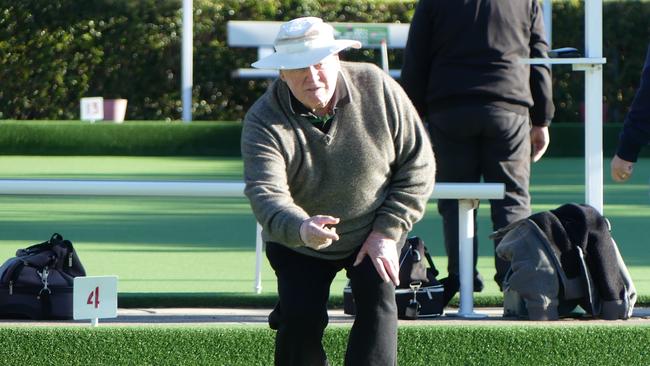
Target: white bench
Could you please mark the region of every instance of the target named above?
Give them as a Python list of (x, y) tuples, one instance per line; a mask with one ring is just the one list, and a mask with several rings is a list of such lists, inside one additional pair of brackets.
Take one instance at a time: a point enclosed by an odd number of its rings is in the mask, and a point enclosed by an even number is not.
[[(401, 70), (388, 68), (388, 49), (401, 49), (405, 48), (408, 35), (409, 24), (391, 23), (340, 23), (334, 22), (330, 24), (335, 28), (336, 38), (352, 39), (360, 41), (363, 48), (381, 49), (382, 68), (395, 78), (399, 78)], [(258, 51), (258, 59), (263, 57), (273, 52), (273, 42), (282, 22), (276, 21), (228, 21), (227, 26), (227, 42), (229, 47), (255, 47)], [(278, 74), (276, 70), (266, 70), (247, 68), (232, 70), (232, 78), (276, 78)]]

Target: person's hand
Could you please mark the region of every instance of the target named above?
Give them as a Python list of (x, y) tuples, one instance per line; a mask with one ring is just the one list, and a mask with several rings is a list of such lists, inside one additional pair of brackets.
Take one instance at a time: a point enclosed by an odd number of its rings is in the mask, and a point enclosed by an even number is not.
[(331, 226), (339, 223), (339, 218), (323, 215), (316, 215), (304, 220), (300, 227), (300, 236), (303, 242), (309, 247), (316, 250), (321, 250), (331, 245), (335, 241), (339, 239), (339, 237), (336, 232), (336, 228)]
[(548, 126), (532, 126), (530, 133), (531, 139), (531, 146), (532, 150), (531, 155), (532, 162), (537, 162), (543, 156), (547, 149), (550, 141), (550, 138), (548, 130)]
[(392, 240), (377, 232), (373, 231), (368, 237), (362, 246), (360, 251), (357, 256), (353, 266), (356, 266), (361, 263), (365, 256), (368, 256), (372, 262), (380, 277), (386, 282), (392, 281), (397, 287), (399, 284), (399, 260), (396, 247), (396, 241)]
[(615, 154), (610, 164), (611, 170), (611, 176), (614, 181), (619, 182), (624, 182), (628, 180), (631, 176), (633, 172), (634, 163), (625, 160), (621, 158), (616, 155)]

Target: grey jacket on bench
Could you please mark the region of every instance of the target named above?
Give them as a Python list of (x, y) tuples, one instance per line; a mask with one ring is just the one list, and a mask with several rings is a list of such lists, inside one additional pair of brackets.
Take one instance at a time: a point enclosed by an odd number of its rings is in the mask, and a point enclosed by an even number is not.
[(587, 205), (567, 204), (555, 210), (539, 213), (501, 230), (498, 235), (505, 235), (496, 250), (499, 256), (511, 262), (511, 268), (504, 283), (504, 311), (517, 315), (516, 303), (511, 305), (509, 296), (515, 293), (524, 301), (529, 320), (550, 320), (557, 319), (567, 310), (579, 305), (592, 316), (609, 320), (630, 318), (637, 296), (634, 285), (616, 244), (609, 231), (609, 222), (593, 208)]

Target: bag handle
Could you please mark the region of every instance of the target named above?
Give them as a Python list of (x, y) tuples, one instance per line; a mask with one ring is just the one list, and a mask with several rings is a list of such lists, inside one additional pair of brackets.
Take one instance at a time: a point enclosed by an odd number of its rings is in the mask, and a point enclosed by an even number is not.
[(45, 250), (50, 249), (56, 244), (63, 243), (63, 239), (62, 235), (58, 233), (54, 233), (48, 241), (37, 244), (35, 244), (23, 249), (19, 249), (16, 254), (16, 256), (22, 256), (27, 255)]
[(427, 247), (422, 243), (424, 250), (425, 257), (428, 263), (434, 277), (436, 277), (440, 274), (439, 273), (433, 262), (432, 258), (429, 252)]
[[(408, 263), (406, 263), (407, 257), (412, 265), (406, 267), (411, 268), (417, 263), (420, 263), (425, 257), (428, 264), (428, 268), (423, 268), (424, 273), (420, 275), (426, 276), (426, 280), (422, 276), (422, 280), (426, 282), (430, 282), (437, 277), (439, 273), (424, 242), (420, 237), (414, 236), (406, 240), (405, 246), (400, 256), (400, 276), (403, 283), (405, 279), (401, 277), (405, 274), (402, 267)], [(408, 288), (405, 283), (405, 286), (400, 285), (401, 288)], [(411, 280), (410, 274), (409, 273), (409, 277)], [(426, 267), (423, 264), (422, 267)], [(411, 281), (405, 281), (410, 283)]]

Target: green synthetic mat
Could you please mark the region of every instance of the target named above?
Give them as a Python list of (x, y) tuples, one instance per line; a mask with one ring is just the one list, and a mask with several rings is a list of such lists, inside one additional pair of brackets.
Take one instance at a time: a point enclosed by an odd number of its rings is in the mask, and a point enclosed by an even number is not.
[[(273, 365), (274, 332), (265, 327), (257, 326), (201, 327), (196, 326), (178, 327), (120, 327), (102, 326), (96, 329), (88, 327), (55, 327), (3, 328), (0, 337), (3, 346), (0, 350), (0, 363), (4, 365), (42, 365), (219, 365), (236, 366)], [(453, 326), (399, 327), (398, 364), (410, 366), (453, 365), (644, 365), (650, 364), (650, 352), (647, 345), (650, 340), (650, 327), (644, 326), (541, 326), (482, 326), (457, 325)], [(342, 365), (349, 331), (348, 326), (334, 326), (326, 329), (323, 343), (331, 365)]]
[[(8, 258), (19, 248), (46, 240), (54, 232), (59, 232), (75, 244), (89, 275), (118, 275), (120, 294), (135, 293), (253, 293), (255, 262), (255, 221), (245, 199), (130, 197), (108, 197), (0, 196), (0, 258)], [(50, 179), (181, 180), (241, 180), (240, 159), (147, 157), (69, 157), (0, 156), (0, 179)], [(631, 181), (625, 184), (612, 184), (605, 169), (605, 212), (612, 222), (613, 232), (640, 294), (650, 295), (650, 253), (647, 249), (645, 226), (650, 215), (648, 180), (650, 176), (650, 160), (641, 160)], [(532, 192), (534, 212), (548, 210), (567, 202), (584, 202), (584, 163), (582, 159), (544, 159), (533, 166)], [(492, 228), (489, 222), (489, 205), (486, 201), (478, 210), (480, 247), (479, 269), (487, 280), (487, 288), (476, 297), (498, 298), (499, 291), (490, 279), (494, 275), (491, 243), (486, 239)], [(439, 217), (432, 202), (424, 219), (414, 227), (413, 233), (425, 239), (443, 276), (446, 268)], [(275, 294), (275, 283), (272, 271), (264, 259), (262, 277), (264, 294)], [(333, 284), (332, 295), (340, 294), (346, 278), (342, 273)]]

